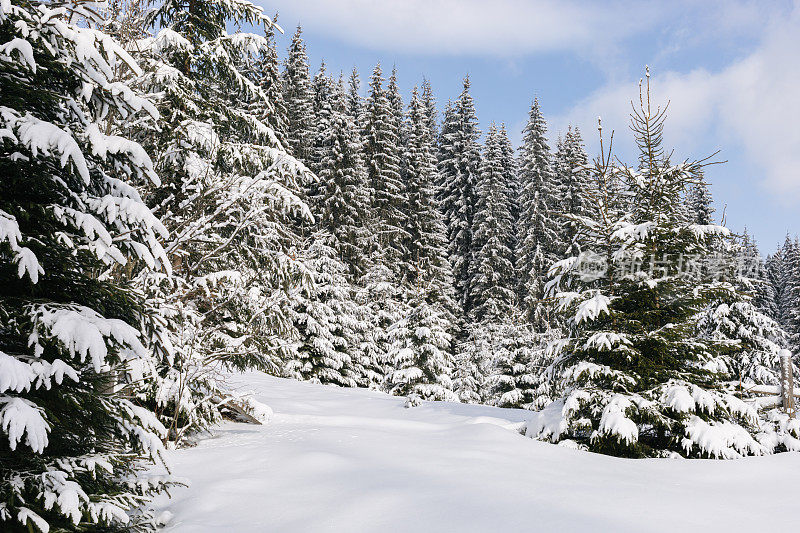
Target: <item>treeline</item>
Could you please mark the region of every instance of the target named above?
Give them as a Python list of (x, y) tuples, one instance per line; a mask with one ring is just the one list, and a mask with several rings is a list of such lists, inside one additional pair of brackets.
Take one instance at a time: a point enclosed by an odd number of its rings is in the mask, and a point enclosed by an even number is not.
[[(777, 361), (782, 347), (800, 351), (800, 245), (791, 240), (764, 265), (752, 241), (715, 224), (702, 161), (674, 161), (661, 142), (664, 113), (643, 106), (631, 117), (641, 158), (630, 168), (613, 159), (609, 145), (591, 161), (576, 127), (550, 146), (543, 112), (534, 100), (519, 150), (512, 146), (503, 124), (480, 131), (467, 77), (459, 98), (446, 103), (440, 120), (432, 87), (424, 79), (404, 103), (394, 69), (387, 78), (377, 65), (363, 91), (358, 73), (333, 75), (324, 66), (312, 76), (299, 28), (282, 63), (276, 49), (277, 24), (246, 0), (118, 1), (98, 13), (91, 2), (0, 1), (0, 429), (0, 523), (10, 531), (145, 529), (158, 525), (147, 509), (147, 498), (175, 483), (170, 477), (148, 474), (148, 462), (158, 462), (165, 443), (185, 444), (220, 418), (229, 404), (260, 417), (259, 405), (225, 386), (226, 371), (253, 369), (326, 384), (370, 387), (406, 397), (409, 408), (424, 400), (454, 400), (533, 409), (528, 435), (588, 450), (625, 456), (733, 457), (800, 449), (800, 425), (754, 391), (778, 387)], [(227, 32), (249, 24), (264, 33)]]

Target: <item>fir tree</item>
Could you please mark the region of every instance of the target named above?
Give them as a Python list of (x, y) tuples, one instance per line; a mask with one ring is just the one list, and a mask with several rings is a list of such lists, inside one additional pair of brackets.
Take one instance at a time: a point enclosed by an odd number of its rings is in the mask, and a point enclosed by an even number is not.
[(689, 211), (690, 219), (693, 223), (703, 225), (708, 225), (713, 223), (713, 215), (714, 209), (712, 205), (712, 196), (704, 179), (704, 175), (701, 171), (697, 177), (697, 182), (691, 186), (687, 195), (687, 206)]
[(477, 185), (480, 171), (481, 157), (478, 139), (480, 135), (473, 101), (469, 93), (470, 84), (469, 77), (465, 77), (462, 92), (455, 104), (447, 106), (441, 134), (438, 164), (440, 176), (440, 204), (448, 230), (449, 256), (453, 271), (457, 298), (465, 313), (469, 312), (473, 305), (470, 289), (470, 278), (472, 273), (475, 248), (473, 243), (474, 211), (477, 200)]
[(752, 285), (748, 291), (757, 309), (769, 317), (775, 319), (777, 313), (776, 298), (772, 282), (771, 283), (765, 262), (762, 258), (755, 240), (750, 236), (745, 227), (738, 249), (738, 253), (736, 258), (738, 270), (745, 274)]
[(412, 394), (424, 399), (455, 399), (450, 376), (452, 370), (451, 341), (455, 318), (451, 270), (445, 254), (446, 241), (444, 224), (435, 205), (435, 159), (433, 153), (433, 137), (429, 129), (426, 113), (417, 91), (414, 87), (405, 128), (407, 138), (404, 153), (405, 196), (403, 229), (406, 236), (402, 273), (407, 292), (413, 295), (407, 311), (388, 330), (388, 336), (391, 341), (390, 361), (393, 368), (391, 379), (393, 393), (407, 395)]
[(449, 320), (454, 320), (455, 307), (451, 268), (446, 256), (446, 231), (441, 214), (436, 208), (435, 185), (437, 172), (433, 150), (433, 138), (422, 102), (419, 98), (418, 91), (414, 88), (410, 104), (407, 123), (408, 139), (404, 156), (406, 171), (406, 218), (404, 222), (404, 231), (407, 236), (407, 242), (404, 247), (406, 254), (405, 282), (412, 288), (426, 287), (429, 303), (442, 306), (442, 310)]
[(336, 256), (336, 240), (323, 234), (313, 236), (309, 249), (304, 254), (304, 262), (313, 273), (313, 283), (309, 290), (298, 294), (291, 311), (300, 336), (300, 345), (296, 351), (296, 357), (287, 363), (286, 372), (288, 376), (318, 383), (353, 387), (361, 380), (364, 372), (359, 359), (353, 357), (358, 345), (361, 327), (357, 307), (352, 298), (350, 286), (345, 276), (346, 267)]
[(542, 362), (547, 344), (545, 340), (549, 337), (535, 331), (527, 321), (514, 319), (492, 325), (488, 336), (492, 343), (492, 365), (487, 379), (488, 395), (488, 403), (504, 408), (530, 408), (538, 393), (534, 388), (536, 381), (535, 377), (541, 371), (538, 367)]
[(559, 198), (556, 191), (549, 148), (546, 137), (546, 124), (542, 115), (538, 101), (535, 99), (530, 111), (528, 123), (523, 131), (523, 143), (520, 149), (519, 192), (519, 221), (516, 227), (518, 248), (516, 258), (516, 267), (519, 284), (517, 291), (521, 306), (529, 320), (540, 326), (549, 320), (547, 308), (541, 303), (545, 296), (544, 290), (548, 270), (557, 258), (558, 228), (554, 214), (559, 208)]
[(356, 125), (360, 135), (362, 117), (364, 105), (363, 99), (360, 92), (361, 85), (361, 81), (356, 67), (354, 67), (348, 79), (348, 83), (346, 97), (346, 111), (352, 120), (354, 125)]
[(289, 149), (288, 130), (288, 114), (284, 100), (283, 80), (281, 76), (275, 41), (275, 25), (277, 21), (277, 14), (273, 19), (273, 24), (268, 26), (265, 30), (266, 48), (261, 50), (254, 59), (249, 77), (255, 83), (260, 86), (266, 98), (255, 100), (262, 106), (261, 110), (256, 110), (255, 115), (272, 129), (280, 146), (285, 149)]
[(389, 330), (410, 313), (405, 287), (398, 283), (395, 274), (383, 261), (379, 251), (377, 249), (369, 259), (367, 270), (360, 280), (356, 301), (360, 306), (366, 330), (358, 350), (364, 369), (372, 369), (372, 373), (364, 372), (373, 379), (368, 385), (374, 388), (381, 388), (388, 392), (394, 387), (391, 381), (395, 361), (391, 353), (393, 340)]
[(361, 155), (357, 129), (347, 110), (346, 96), (338, 85), (332, 88), (328, 82), (321, 82), (325, 90), (333, 91), (317, 114), (317, 133), (315, 143), (315, 162), (318, 179), (315, 202), (318, 222), (322, 228), (334, 236), (338, 255), (347, 264), (349, 281), (354, 282), (364, 274), (367, 266), (368, 248), (371, 239), (370, 224), (370, 208), (371, 196)]
[(302, 39), (302, 28), (298, 26), (291, 43), (285, 65), (283, 77), (284, 99), (288, 119), (287, 124), (288, 140), (292, 154), (302, 162), (308, 163), (311, 156), (311, 146), (314, 134), (313, 95), (305, 44)]
[(585, 215), (588, 210), (588, 203), (586, 193), (591, 185), (587, 170), (588, 159), (584, 149), (583, 142), (579, 129), (570, 127), (563, 140), (559, 145), (555, 157), (555, 188), (557, 196), (560, 200), (559, 205), (555, 206), (556, 212), (562, 215), (564, 223), (560, 224), (559, 240), (557, 244), (559, 257), (580, 253), (580, 249), (576, 248), (577, 224), (574, 218)]
[(457, 396), (452, 392), (451, 372), (453, 367), (450, 355), (451, 337), (447, 330), (449, 323), (440, 306), (430, 304), (425, 288), (418, 290), (410, 302), (408, 312), (388, 330), (391, 346), (389, 357), (392, 362), (391, 387), (392, 394), (407, 396), (415, 395), (424, 400), (440, 400), (455, 401)]
[(396, 67), (393, 67), (391, 74), (387, 83), (386, 96), (390, 110), (390, 121), (391, 127), (394, 132), (397, 139), (397, 148), (401, 151), (406, 142), (407, 138), (406, 132), (403, 121), (404, 113), (403, 104), (398, 83)]
[(784, 285), (781, 297), (781, 317), (789, 338), (789, 349), (794, 354), (800, 354), (800, 241), (796, 238), (792, 241), (787, 237), (783, 250)]
[(729, 284), (682, 271), (680, 258), (687, 254), (707, 258), (715, 243), (727, 234), (726, 228), (685, 223), (681, 197), (703, 164), (691, 161), (672, 166), (660, 144), (665, 112), (649, 108), (649, 93), (631, 119), (641, 155), (639, 167), (612, 166), (604, 154), (594, 168), (596, 194), (603, 194), (608, 181), (618, 175), (633, 198), (632, 210), (626, 217), (611, 216), (604, 201), (591, 202), (595, 213), (579, 220), (577, 243), (581, 249), (607, 261), (607, 272), (588, 277), (581, 255), (558, 262), (553, 287), (558, 288), (568, 278), (574, 288), (556, 293), (562, 310), (569, 315), (570, 336), (559, 344), (559, 355), (548, 374), (553, 377), (558, 398), (529, 423), (527, 431), (530, 436), (557, 441), (565, 440), (597, 452), (627, 456), (660, 456), (674, 453), (692, 457), (734, 457), (772, 452), (773, 443), (761, 438), (757, 412), (725, 387), (733, 376), (718, 363), (726, 357), (719, 343), (695, 335), (700, 312), (712, 303), (736, 296)]
[(403, 218), (402, 210), (404, 190), (400, 173), (399, 140), (398, 122), (391, 104), (383, 87), (382, 69), (377, 64), (370, 81), (370, 90), (365, 106), (364, 118), (363, 149), (367, 171), (368, 181), (373, 192), (372, 213), (375, 220), (376, 245), (380, 253), (380, 260), (397, 275), (400, 260), (403, 255), (402, 245), (404, 238), (401, 227)]
[(470, 315), (480, 321), (495, 321), (509, 317), (514, 304), (514, 282), (513, 256), (506, 237), (513, 231), (513, 221), (509, 207), (510, 201), (510, 193), (503, 163), (503, 152), (498, 132), (493, 123), (487, 132), (485, 152), (480, 168), (480, 179), (476, 192), (477, 199), (474, 216), (472, 233), (475, 252), (471, 266), (469, 290), (472, 296), (473, 307)]
[[(130, 400), (153, 380), (158, 317), (119, 278), (123, 269), (169, 271), (170, 264), (159, 241), (168, 235), (165, 228), (143, 203), (136, 186), (160, 183), (150, 157), (140, 145), (128, 138), (107, 133), (136, 121), (158, 118), (157, 110), (113, 73), (128, 70), (135, 76), (143, 72), (119, 44), (95, 28), (99, 21), (92, 8), (81, 2), (68, 5), (23, 0), (0, 3), (0, 90), (3, 105), (0, 111), (0, 294), (0, 488), (0, 529), (10, 532), (110, 530), (153, 527), (152, 516), (145, 509), (149, 496), (166, 488), (169, 480), (149, 478), (144, 472), (150, 461), (159, 461), (166, 430), (153, 413)], [(71, 23), (81, 17), (89, 26)]]
[(794, 244), (788, 233), (783, 244), (776, 255), (779, 257), (778, 269), (775, 274), (777, 317), (778, 321), (788, 330), (788, 323), (793, 303), (792, 299), (793, 295), (793, 276), (796, 259), (796, 253), (794, 249)]
[[(312, 87), (313, 98), (312, 102), (313, 118), (313, 131), (309, 154), (308, 167), (320, 178), (319, 174), (330, 161), (322, 162), (330, 148), (328, 144), (330, 140), (333, 120), (334, 81), (327, 75), (324, 59), (317, 73), (313, 78)], [(318, 179), (310, 184), (309, 195), (313, 200), (312, 205), (313, 211), (318, 212), (320, 207), (316, 204), (319, 190), (324, 184), (324, 179)]]
[(427, 126), (433, 140), (438, 138), (439, 134), (437, 122), (438, 113), (436, 107), (436, 102), (432, 87), (431, 86), (429, 80), (424, 79), (421, 88), (421, 98), (423, 107), (425, 111), (425, 115)]
[[(502, 172), (506, 179), (506, 189), (508, 192), (508, 208), (511, 220), (511, 230), (507, 236), (506, 243), (509, 249), (512, 253), (512, 263), (516, 263), (517, 237), (516, 229), (519, 222), (520, 210), (519, 193), (520, 195), (519, 167), (517, 158), (515, 152), (508, 135), (505, 124), (501, 124), (498, 134), (498, 139), (500, 147)], [(519, 284), (515, 274), (513, 282), (514, 288)]]
[(156, 168), (162, 177), (162, 185), (146, 189), (147, 204), (166, 221), (171, 236), (165, 247), (174, 266), (174, 277), (140, 276), (131, 281), (168, 315), (169, 340), (175, 346), (175, 358), (161, 370), (161, 381), (147, 400), (156, 403), (165, 420), (169, 422), (171, 438), (179, 439), (219, 418), (218, 405), (225, 394), (217, 370), (255, 368), (275, 372), (281, 369), (293, 346), (285, 341), (295, 333), (288, 309), (293, 291), (303, 290), (310, 282), (308, 272), (296, 258), (299, 242), (296, 227), (311, 220), (309, 209), (298, 195), (310, 176), (309, 170), (282, 149), (273, 130), (259, 118), (258, 109), (269, 108), (268, 97), (259, 84), (254, 83), (239, 69), (270, 49), (270, 42), (261, 35), (247, 33), (227, 34), (227, 23), (269, 27), (272, 23), (261, 9), (246, 1), (209, 0), (197, 1), (169, 0), (148, 14), (148, 23), (159, 32), (137, 44), (138, 54), (147, 69), (136, 82), (152, 95), (163, 118), (158, 128), (136, 127), (135, 134), (154, 154)]

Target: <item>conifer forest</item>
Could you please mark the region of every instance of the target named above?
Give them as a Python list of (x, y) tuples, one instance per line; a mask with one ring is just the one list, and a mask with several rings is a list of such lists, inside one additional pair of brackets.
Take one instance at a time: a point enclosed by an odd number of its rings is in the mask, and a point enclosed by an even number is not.
[[(380, 62), (369, 72), (335, 70), (308, 53), (302, 28), (247, 0), (0, 0), (0, 528), (3, 532), (126, 531), (588, 531), (789, 531), (800, 524), (800, 417), (800, 217), (777, 249), (760, 245), (716, 206), (706, 174), (724, 159), (716, 154), (678, 152), (666, 142), (671, 108), (653, 93), (659, 80), (643, 67), (625, 131), (548, 125), (548, 103), (531, 89), (530, 106), (517, 110), (523, 129), (478, 115), (467, 75), (458, 94), (443, 98), (424, 76), (411, 91), (400, 90), (401, 70)], [(620, 479), (642, 479), (643, 487), (685, 486), (644, 499)], [(630, 161), (614, 149), (623, 136), (637, 147)], [(760, 491), (775, 488), (744, 505), (735, 491)], [(662, 526), (631, 510), (625, 502), (658, 518), (664, 507)], [(493, 498), (508, 503), (508, 511), (493, 510)]]

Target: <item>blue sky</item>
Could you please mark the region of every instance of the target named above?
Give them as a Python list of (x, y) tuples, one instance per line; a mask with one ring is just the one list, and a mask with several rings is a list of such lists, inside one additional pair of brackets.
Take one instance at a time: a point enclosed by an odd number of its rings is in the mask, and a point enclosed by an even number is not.
[(572, 0), (382, 0), (255, 0), (270, 14), (277, 12), (286, 35), (278, 37), (278, 50), (284, 54), (297, 23), (301, 24), (314, 71), (324, 57), (329, 71), (347, 73), (356, 65), (362, 76), (362, 94), (375, 63), (380, 61), (387, 73), (395, 64), (405, 97), (425, 77), (430, 80), (441, 106), (459, 93), (464, 75), (469, 73), (481, 127), (485, 129), (491, 121), (504, 122), (517, 145), (532, 99), (538, 95), (550, 127), (551, 141), (571, 123), (581, 126), (590, 156), (597, 152), (597, 116), (603, 116), (604, 135), (615, 129), (615, 151), (622, 160), (633, 162), (633, 147), (626, 118), (646, 64), (651, 66), (653, 91), (657, 102), (670, 101), (670, 116), (665, 129), (666, 145), (675, 149), (675, 159), (704, 157), (720, 149), (718, 159), (728, 163), (707, 168), (718, 216), (725, 212), (727, 225), (736, 232), (746, 227), (756, 237), (764, 253), (771, 253), (787, 233), (800, 231), (800, 1), (781, 0), (769, 1), (712, 0), (657, 2), (626, 0), (599, 2)]

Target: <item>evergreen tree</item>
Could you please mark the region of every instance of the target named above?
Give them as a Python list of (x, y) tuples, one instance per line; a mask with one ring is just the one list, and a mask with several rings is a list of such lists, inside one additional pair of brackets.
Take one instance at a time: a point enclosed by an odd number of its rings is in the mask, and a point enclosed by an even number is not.
[(792, 242), (788, 237), (783, 249), (784, 283), (782, 294), (781, 311), (783, 323), (789, 337), (789, 350), (794, 354), (800, 354), (800, 241), (796, 237)]
[(476, 192), (477, 201), (475, 207), (472, 232), (475, 252), (471, 266), (469, 291), (472, 295), (472, 303), (471, 316), (480, 321), (496, 321), (509, 317), (514, 304), (514, 273), (512, 252), (508, 245), (507, 236), (513, 232), (513, 221), (509, 207), (510, 201), (510, 193), (503, 163), (503, 152), (498, 132), (493, 123), (487, 132), (485, 152), (480, 168), (480, 179)]
[(391, 353), (393, 342), (390, 329), (409, 313), (407, 290), (396, 281), (394, 273), (382, 260), (380, 253), (377, 249), (369, 259), (367, 270), (360, 280), (356, 301), (361, 307), (363, 320), (366, 325), (366, 330), (358, 350), (364, 367), (373, 370), (372, 374), (364, 373), (371, 376), (370, 387), (383, 389), (388, 392), (393, 388), (391, 378), (395, 361)]
[(271, 45), (263, 36), (247, 33), (227, 34), (227, 24), (270, 27), (272, 21), (250, 2), (219, 0), (170, 0), (148, 14), (147, 22), (159, 32), (138, 44), (138, 54), (147, 70), (136, 82), (154, 98), (163, 119), (156, 129), (140, 125), (133, 132), (154, 155), (155, 165), (162, 178), (162, 185), (145, 190), (148, 205), (164, 219), (171, 235), (165, 246), (174, 267), (173, 277), (139, 276), (133, 280), (168, 317), (169, 340), (175, 349), (174, 359), (161, 370), (161, 381), (147, 400), (156, 403), (164, 420), (169, 423), (171, 438), (179, 439), (219, 418), (218, 404), (226, 393), (217, 375), (218, 370), (256, 368), (277, 373), (291, 355), (292, 345), (285, 341), (296, 333), (289, 312), (292, 293), (304, 289), (310, 282), (308, 271), (297, 258), (299, 220), (309, 224), (312, 214), (298, 195), (311, 176), (306, 167), (282, 150), (272, 129), (259, 118), (258, 110), (270, 107), (267, 94), (240, 70)]
[[(763, 313), (759, 306), (759, 299), (764, 297), (763, 288), (765, 283), (761, 273), (761, 261), (754, 244), (746, 233), (741, 239), (724, 241), (715, 259), (722, 259), (722, 266), (727, 272), (726, 279), (720, 282), (727, 290), (718, 292), (721, 296), (700, 313), (698, 322), (700, 338), (711, 341), (719, 348), (721, 356), (708, 360), (704, 365), (706, 369), (731, 375), (738, 382), (734, 389), (737, 396), (744, 398), (756, 405), (765, 399), (751, 392), (760, 386), (780, 387), (780, 352), (787, 344), (787, 334), (776, 321)], [(800, 428), (792, 424), (787, 413), (777, 407), (767, 411), (759, 422), (760, 428), (757, 438), (770, 451), (777, 446), (790, 450), (800, 449)], [(800, 372), (800, 366), (794, 364), (794, 374)], [(717, 260), (714, 266), (718, 269), (721, 264)]]
[(531, 324), (518, 320), (509, 320), (493, 326), (488, 335), (494, 345), (491, 372), (487, 379), (489, 403), (498, 407), (513, 408), (529, 408), (538, 392), (533, 388), (536, 383), (535, 377), (539, 370), (535, 365), (541, 363), (546, 345), (543, 341), (545, 337), (534, 330)]
[(746, 274), (751, 286), (748, 291), (757, 309), (765, 315), (774, 319), (777, 315), (776, 297), (773, 286), (770, 280), (766, 265), (760, 254), (757, 244), (744, 228), (736, 259), (738, 269), (742, 274)]
[(739, 392), (761, 384), (775, 385), (779, 384), (778, 364), (780, 351), (786, 343), (786, 334), (777, 322), (763, 314), (757, 307), (759, 288), (763, 281), (758, 277), (760, 257), (753, 250), (749, 236), (745, 233), (740, 241), (732, 240), (723, 241), (715, 256), (715, 269), (720, 282), (727, 290), (720, 292), (721, 298), (713, 301), (701, 312), (698, 324), (701, 336), (720, 344), (721, 356), (706, 363), (706, 368), (715, 368), (734, 376), (739, 382)]
[(767, 314), (772, 318), (782, 324), (781, 311), (782, 295), (784, 287), (784, 272), (783, 251), (780, 245), (773, 255), (768, 256), (765, 262), (766, 278), (770, 285), (773, 300), (769, 305), (770, 312)]
[(474, 103), (469, 93), (470, 84), (469, 77), (465, 77), (462, 92), (455, 104), (447, 106), (440, 139), (439, 160), (438, 165), (440, 176), (440, 204), (448, 230), (449, 256), (454, 275), (454, 283), (458, 302), (466, 313), (472, 310), (473, 304), (470, 289), (470, 279), (473, 268), (475, 248), (473, 243), (474, 211), (477, 200), (477, 185), (480, 171), (481, 157), (478, 141), (480, 134), (477, 125)]
[(573, 290), (557, 292), (557, 299), (569, 318), (570, 336), (559, 344), (559, 355), (548, 374), (554, 378), (557, 398), (528, 424), (527, 434), (539, 438), (570, 442), (597, 452), (626, 456), (656, 456), (679, 454), (691, 457), (734, 457), (771, 452), (775, 443), (763, 438), (756, 409), (739, 399), (725, 385), (731, 381), (732, 356), (726, 358), (720, 343), (694, 335), (701, 311), (714, 302), (736, 297), (732, 287), (701, 274), (688, 274), (681, 259), (688, 254), (703, 259), (728, 232), (720, 226), (701, 226), (684, 222), (681, 198), (703, 163), (671, 164), (661, 146), (664, 112), (651, 110), (648, 97), (631, 118), (641, 155), (639, 168), (612, 165), (603, 155), (593, 170), (597, 190), (602, 194), (610, 176), (620, 176), (633, 199), (631, 212), (622, 218), (612, 217), (602, 201), (591, 204), (596, 213), (584, 218), (576, 241), (580, 249), (606, 259), (607, 271), (602, 275), (587, 277), (578, 256), (558, 262), (553, 287), (558, 287), (569, 278)]
[(402, 245), (404, 238), (401, 226), (403, 218), (402, 208), (404, 191), (400, 171), (399, 133), (395, 113), (384, 89), (381, 67), (377, 64), (371, 77), (369, 94), (366, 102), (364, 116), (363, 149), (367, 170), (368, 182), (373, 192), (372, 212), (375, 222), (376, 246), (380, 253), (379, 260), (395, 274), (399, 275), (398, 268), (403, 254)]
[(431, 136), (435, 141), (439, 136), (437, 121), (438, 113), (436, 107), (436, 102), (432, 87), (431, 86), (429, 80), (424, 79), (421, 88), (421, 98), (423, 107), (425, 111), (425, 115), (427, 126)]
[(408, 139), (405, 145), (404, 157), (406, 172), (406, 217), (404, 223), (404, 233), (408, 236), (404, 247), (405, 255), (404, 281), (411, 290), (419, 290), (424, 286), (428, 304), (440, 306), (439, 314), (450, 323), (445, 328), (448, 332), (452, 332), (456, 306), (453, 287), (452, 271), (446, 256), (446, 231), (441, 213), (437, 210), (435, 197), (436, 161), (433, 152), (433, 139), (423, 102), (419, 98), (418, 90), (414, 88), (409, 106), (407, 125)]
[(284, 100), (283, 80), (281, 76), (275, 40), (275, 30), (277, 19), (277, 14), (273, 19), (273, 24), (268, 26), (265, 31), (266, 47), (255, 56), (249, 76), (252, 82), (260, 86), (266, 98), (255, 100), (263, 109), (255, 110), (254, 114), (264, 123), (270, 127), (276, 136), (277, 144), (286, 150), (290, 147), (288, 137), (288, 114)]
[(482, 403), (486, 400), (485, 387), (489, 367), (491, 363), (489, 356), (492, 350), (487, 346), (492, 339), (488, 333), (488, 329), (482, 324), (478, 324), (468, 330), (460, 342), (456, 343), (455, 357), (456, 363), (453, 382), (453, 387), (460, 401), (466, 403)]
[(574, 217), (584, 216), (588, 211), (588, 202), (586, 193), (592, 185), (589, 178), (587, 169), (588, 161), (579, 129), (570, 126), (563, 140), (559, 145), (555, 157), (555, 175), (556, 179), (555, 190), (560, 203), (555, 209), (563, 217), (560, 225), (559, 240), (557, 244), (559, 257), (580, 253), (576, 239), (578, 231), (578, 222)]
[(360, 134), (361, 127), (361, 123), (364, 105), (363, 100), (360, 93), (361, 81), (356, 67), (354, 67), (348, 79), (348, 84), (346, 96), (346, 111), (352, 120), (353, 124), (357, 126)]
[(320, 81), (323, 91), (332, 91), (317, 114), (317, 133), (314, 147), (316, 172), (319, 179), (316, 187), (315, 208), (319, 225), (336, 238), (337, 254), (347, 266), (349, 280), (355, 283), (365, 272), (368, 257), (367, 251), (371, 238), (369, 213), (371, 198), (370, 190), (361, 156), (357, 130), (352, 118), (348, 113), (346, 97), (339, 86), (331, 87), (329, 81)]
[(452, 391), (450, 350), (451, 336), (447, 331), (448, 321), (437, 306), (429, 304), (425, 289), (420, 289), (411, 300), (408, 312), (388, 330), (391, 346), (389, 354), (394, 369), (391, 375), (391, 394), (406, 396), (416, 396), (424, 400), (439, 400), (454, 401), (458, 398)]
[[(100, 21), (89, 5), (23, 1), (0, 2), (0, 92), (3, 104), (0, 110), (0, 312), (0, 486), (0, 529), (10, 532), (112, 530), (153, 527), (152, 516), (144, 508), (150, 495), (166, 489), (169, 481), (146, 476), (149, 461), (159, 461), (166, 430), (153, 413), (130, 400), (153, 379), (158, 318), (139, 296), (120, 282), (120, 271), (154, 269), (168, 274), (170, 264), (159, 241), (168, 234), (161, 222), (147, 209), (135, 187), (159, 181), (150, 157), (140, 145), (126, 137), (107, 134), (134, 121), (158, 118), (157, 110), (113, 73), (127, 69), (140, 76), (140, 68), (117, 42), (94, 28)], [(81, 17), (88, 25), (72, 24)]]
[(300, 345), (296, 351), (296, 357), (287, 363), (286, 372), (288, 376), (318, 383), (352, 387), (357, 385), (362, 379), (364, 372), (359, 359), (354, 357), (361, 331), (357, 306), (352, 299), (351, 289), (345, 275), (346, 267), (336, 256), (336, 240), (324, 234), (314, 236), (304, 258), (304, 262), (313, 273), (313, 283), (309, 290), (297, 295), (292, 309), (293, 321), (297, 326), (300, 337)]
[(407, 136), (403, 121), (404, 113), (403, 104), (398, 83), (396, 67), (393, 67), (392, 72), (387, 83), (386, 96), (390, 110), (390, 123), (397, 139), (397, 144), (398, 150), (402, 152), (402, 147), (404, 147), (407, 140)]
[(701, 171), (697, 177), (697, 182), (691, 186), (687, 195), (687, 204), (691, 221), (696, 224), (705, 225), (713, 224), (713, 215), (714, 209), (712, 205), (712, 196), (704, 179), (704, 175)]
[[(330, 148), (328, 144), (331, 137), (332, 124), (334, 120), (333, 114), (334, 82), (327, 74), (324, 59), (312, 83), (312, 91), (313, 95), (312, 104), (313, 121), (312, 125), (313, 131), (307, 164), (312, 171), (320, 178), (319, 174), (329, 161), (322, 162)], [(325, 179), (317, 179), (309, 185), (309, 196), (312, 200), (312, 208), (314, 212), (319, 212), (320, 208), (317, 204), (320, 189), (324, 186)]]
[[(518, 161), (516, 157), (514, 149), (508, 136), (505, 124), (501, 124), (498, 134), (498, 140), (500, 147), (502, 172), (505, 177), (507, 194), (507, 201), (511, 222), (511, 227), (506, 239), (506, 245), (511, 253), (510, 258), (513, 267), (516, 263), (516, 251), (518, 247), (517, 240), (517, 229), (519, 221), (520, 207), (519, 199), (520, 189)], [(514, 271), (511, 284), (513, 290), (515, 291), (519, 283)]]
[(518, 248), (516, 258), (516, 267), (519, 284), (517, 291), (521, 306), (529, 320), (540, 327), (549, 320), (547, 308), (541, 303), (545, 296), (545, 287), (548, 269), (557, 259), (558, 226), (554, 212), (559, 209), (559, 199), (555, 185), (549, 148), (546, 137), (546, 125), (536, 98), (531, 108), (528, 122), (523, 132), (523, 143), (520, 149), (519, 192), (519, 220), (516, 227)]
[(775, 277), (777, 314), (778, 321), (788, 330), (788, 322), (792, 305), (793, 288), (792, 285), (792, 276), (796, 259), (792, 240), (788, 233), (783, 244), (779, 249), (777, 255), (779, 262), (774, 277)]
[(313, 100), (314, 96), (311, 84), (308, 59), (305, 45), (302, 39), (302, 28), (298, 26), (291, 43), (286, 61), (283, 77), (284, 99), (288, 119), (287, 123), (288, 139), (291, 152), (296, 158), (305, 163), (309, 162), (311, 155), (311, 146), (313, 142), (314, 130)]

